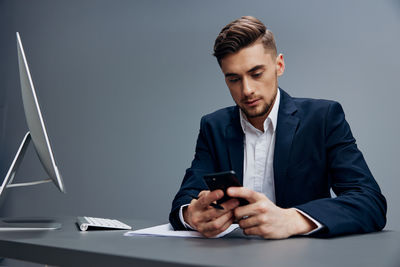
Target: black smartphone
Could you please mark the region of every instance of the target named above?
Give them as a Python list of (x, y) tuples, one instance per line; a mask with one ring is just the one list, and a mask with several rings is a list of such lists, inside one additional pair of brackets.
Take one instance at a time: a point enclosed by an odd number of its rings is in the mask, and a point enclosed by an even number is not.
[[(242, 187), (242, 185), (239, 181), (236, 176), (236, 173), (232, 170), (230, 171), (220, 172), (208, 174), (204, 175), (203, 179), (204, 177), (205, 182), (211, 191), (218, 190), (216, 189), (221, 189), (224, 193), (224, 194), (223, 198), (219, 199), (216, 204), (221, 204), (232, 198), (227, 195), (226, 190), (230, 187)], [(239, 202), (239, 206), (243, 206), (248, 204), (250, 203), (246, 200), (242, 198), (238, 198)]]

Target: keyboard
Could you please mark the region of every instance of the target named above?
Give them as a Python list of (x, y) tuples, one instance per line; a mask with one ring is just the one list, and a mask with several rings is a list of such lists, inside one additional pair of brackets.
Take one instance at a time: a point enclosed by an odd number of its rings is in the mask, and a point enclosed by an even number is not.
[(100, 218), (83, 216), (84, 217), (77, 217), (77, 223), (81, 231), (85, 231), (93, 229), (96, 229), (101, 230), (99, 229), (105, 230), (109, 229), (128, 230), (132, 229), (132, 227), (117, 220), (113, 219)]

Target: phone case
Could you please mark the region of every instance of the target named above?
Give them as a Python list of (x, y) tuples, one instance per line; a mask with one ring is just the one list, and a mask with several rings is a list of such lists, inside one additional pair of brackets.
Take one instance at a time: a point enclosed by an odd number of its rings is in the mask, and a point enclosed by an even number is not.
[[(210, 190), (213, 191), (219, 189), (223, 190), (224, 194), (223, 198), (219, 199), (216, 204), (221, 204), (231, 199), (226, 193), (227, 188), (232, 187), (240, 187), (242, 186), (238, 179), (237, 180), (236, 173), (232, 170), (228, 171), (208, 174), (204, 175), (204, 179)], [(239, 205), (241, 206), (249, 204), (247, 200), (240, 198), (238, 198), (240, 204)]]

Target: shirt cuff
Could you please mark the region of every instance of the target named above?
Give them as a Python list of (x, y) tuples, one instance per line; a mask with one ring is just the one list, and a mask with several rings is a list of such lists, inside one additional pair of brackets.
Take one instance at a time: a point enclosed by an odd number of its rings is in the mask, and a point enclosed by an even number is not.
[(324, 228), (324, 226), (319, 222), (306, 213), (301, 210), (300, 210), (296, 208), (293, 208), (297, 211), (310, 220), (316, 225), (317, 225), (317, 228), (314, 229), (307, 233), (303, 234), (300, 234), (306, 236), (316, 232)]
[(180, 208), (179, 213), (179, 218), (181, 222), (184, 226), (187, 229), (192, 230), (196, 230), (184, 221), (183, 212), (183, 208), (189, 206), (189, 204), (184, 204), (186, 205), (182, 205)]

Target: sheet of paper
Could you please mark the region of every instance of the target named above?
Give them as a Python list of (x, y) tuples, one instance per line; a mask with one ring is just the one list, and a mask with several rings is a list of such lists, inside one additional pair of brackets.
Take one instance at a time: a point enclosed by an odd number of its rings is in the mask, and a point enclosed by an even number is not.
[[(180, 237), (199, 238), (203, 237), (201, 234), (196, 231), (174, 231), (172, 225), (168, 223), (166, 224), (160, 225), (143, 229), (132, 231), (127, 232), (123, 235), (126, 236), (154, 236), (175, 237)], [(229, 228), (215, 237), (213, 238), (219, 238), (224, 236), (230, 233), (239, 227), (238, 224), (232, 224)]]

